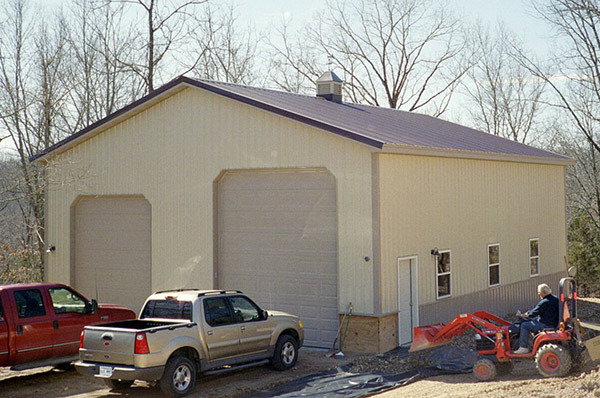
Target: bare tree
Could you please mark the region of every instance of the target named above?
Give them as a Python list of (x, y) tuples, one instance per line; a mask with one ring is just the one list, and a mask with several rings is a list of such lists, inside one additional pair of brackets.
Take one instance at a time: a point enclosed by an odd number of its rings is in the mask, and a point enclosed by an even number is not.
[(43, 241), (43, 215), (38, 212), (44, 208), (39, 204), (40, 196), (39, 184), (42, 178), (40, 172), (29, 164), (28, 157), (34, 149), (30, 143), (37, 142), (37, 134), (32, 134), (34, 123), (31, 115), (34, 102), (34, 94), (28, 89), (28, 81), (35, 79), (32, 54), (26, 50), (26, 41), (34, 28), (26, 22), (28, 9), (26, 3), (21, 0), (16, 0), (5, 5), (4, 14), (7, 18), (0, 33), (0, 116), (3, 130), (8, 137), (16, 151), (21, 174), (19, 180), (20, 184), (13, 188), (17, 196), (22, 195), (26, 198), (29, 205), (29, 209), (22, 208), (28, 231), (27, 236), (28, 244)]
[(521, 53), (522, 63), (537, 77), (544, 80), (553, 91), (556, 96), (557, 100), (553, 105), (567, 114), (575, 124), (580, 134), (584, 136), (595, 150), (600, 152), (600, 143), (594, 133), (600, 120), (600, 56), (598, 50), (600, 46), (600, 3), (596, 0), (549, 0), (549, 1), (537, 3), (536, 8), (540, 15), (554, 27), (556, 34), (555, 45), (557, 52), (552, 58), (555, 63), (546, 67), (542, 66), (532, 58)]
[(569, 229), (570, 251), (569, 257), (571, 264), (578, 266), (578, 277), (588, 291), (600, 290), (599, 286), (587, 286), (589, 281), (596, 280), (600, 272), (600, 265), (596, 256), (587, 256), (588, 252), (598, 252), (600, 248), (600, 240), (597, 233), (600, 222), (600, 137), (597, 132), (600, 127), (600, 44), (600, 2), (596, 0), (548, 0), (534, 3), (538, 14), (554, 28), (555, 36), (553, 41), (556, 52), (550, 64), (545, 66), (522, 54), (522, 63), (532, 71), (536, 76), (545, 81), (555, 97), (553, 104), (555, 110), (563, 114), (572, 128), (564, 128), (571, 136), (565, 134), (563, 147), (568, 149), (568, 154), (577, 160), (577, 166), (569, 168), (567, 176), (568, 197), (571, 217)]
[(467, 109), (477, 128), (490, 133), (524, 143), (532, 141), (532, 134), (539, 129), (544, 110), (543, 96), (546, 84), (544, 80), (536, 77), (515, 58), (515, 48), (519, 48), (519, 43), (505, 28), (499, 27), (493, 37), (480, 26), (476, 26), (472, 34), (474, 50), (477, 61), (468, 73), (463, 85), (468, 98), (474, 106)]
[(350, 3), (342, 0), (328, 0), (326, 9), (298, 37), (293, 43), (286, 25), (279, 31), (283, 45), (274, 45), (276, 52), (276, 64), (282, 69), (273, 78), (280, 86), (289, 85), (284, 76), (290, 69), (296, 71), (301, 81), (313, 83), (320, 74), (315, 72), (333, 68), (342, 71), (346, 93), (352, 101), (413, 111), (425, 109), (437, 116), (445, 111), (459, 81), (470, 66), (470, 57), (464, 56), (466, 48), (458, 23), (444, 8), (437, 8), (429, 0), (358, 0)]
[(322, 72), (332, 67), (328, 60), (324, 62), (323, 56), (319, 56), (319, 51), (308, 44), (304, 39), (305, 35), (301, 34), (294, 41), (294, 35), (290, 32), (289, 21), (283, 21), (282, 27), (275, 27), (276, 32), (278, 33), (281, 44), (270, 42), (269, 44), (273, 51), (271, 58), (269, 69), (269, 77), (274, 86), (283, 90), (296, 93), (314, 91), (316, 81)]
[(2, 135), (8, 135), (19, 166), (20, 176), (11, 192), (18, 205), (28, 232), (23, 243), (29, 247), (36, 247), (40, 254), (44, 249), (44, 177), (42, 167), (29, 163), (29, 157), (47, 148), (61, 138), (64, 131), (62, 112), (71, 87), (66, 84), (64, 69), (66, 36), (64, 22), (59, 19), (49, 28), (50, 22), (43, 21), (37, 28), (32, 25), (33, 18), (26, 0), (13, 0), (5, 4), (4, 14), (7, 18), (0, 31), (0, 118)]
[(131, 63), (130, 57), (134, 54), (133, 47), (133, 31), (125, 15), (123, 4), (96, 0), (73, 0), (68, 39), (70, 60), (69, 67), (70, 78), (74, 86), (70, 96), (70, 104), (68, 118), (71, 132), (76, 131), (104, 117), (140, 97), (145, 90), (141, 78), (131, 72), (124, 62)]
[(578, 160), (578, 165), (569, 174), (571, 186), (577, 187), (578, 198), (570, 194), (571, 204), (576, 206), (581, 205), (599, 225), (600, 205), (600, 168), (597, 163), (600, 152), (600, 137), (597, 132), (600, 127), (600, 55), (597, 51), (600, 47), (600, 3), (596, 0), (552, 0), (534, 4), (540, 16), (553, 26), (556, 36), (554, 40), (556, 52), (550, 65), (543, 66), (530, 57), (521, 53), (521, 62), (536, 76), (545, 81), (554, 94), (555, 101), (551, 104), (566, 117), (575, 130), (566, 129), (571, 135), (564, 138), (571, 142), (569, 154)]
[[(195, 17), (198, 7), (208, 0), (186, 1), (166, 0), (162, 2), (155, 0), (112, 0), (118, 2), (135, 6), (137, 10), (141, 10), (142, 15), (145, 22), (140, 25), (146, 26), (137, 36), (139, 40), (138, 47), (144, 54), (145, 63), (140, 63), (129, 60), (119, 60), (124, 64), (128, 65), (132, 71), (143, 79), (146, 87), (146, 92), (154, 91), (155, 79), (159, 78), (164, 69), (162, 65), (167, 55), (181, 51), (194, 35), (198, 27), (199, 22)], [(199, 59), (198, 57), (188, 65), (188, 71), (194, 68)]]
[(239, 16), (236, 12), (236, 7), (233, 3), (217, 8), (207, 7), (203, 19), (201, 34), (197, 35), (198, 62), (195, 71), (197, 75), (203, 78), (250, 85), (256, 82), (259, 77), (256, 60), (257, 50), (263, 38), (250, 26), (240, 28)]

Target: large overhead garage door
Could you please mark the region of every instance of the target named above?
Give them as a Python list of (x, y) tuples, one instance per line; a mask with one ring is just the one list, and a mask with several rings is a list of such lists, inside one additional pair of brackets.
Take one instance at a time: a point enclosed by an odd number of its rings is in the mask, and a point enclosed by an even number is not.
[(74, 276), (74, 287), (89, 298), (97, 297), (99, 302), (127, 305), (138, 313), (144, 301), (151, 292), (151, 207), (147, 199), (136, 197), (87, 197), (82, 199), (75, 205), (73, 234), (75, 263)]
[(334, 339), (338, 328), (337, 311), (337, 245), (336, 188), (333, 176), (325, 171), (286, 170), (282, 171), (258, 171), (228, 172), (220, 181), (218, 187), (218, 271), (217, 280), (220, 288), (243, 290), (265, 308), (288, 312), (300, 316), (305, 326), (305, 344), (311, 346), (330, 347)]

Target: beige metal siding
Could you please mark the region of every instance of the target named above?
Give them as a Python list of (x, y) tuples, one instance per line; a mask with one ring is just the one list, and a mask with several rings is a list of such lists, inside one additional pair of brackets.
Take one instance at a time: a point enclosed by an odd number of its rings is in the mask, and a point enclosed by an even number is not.
[(240, 289), (249, 295), (265, 308), (285, 311), (300, 316), (303, 321), (305, 330), (305, 344), (311, 346), (330, 347), (337, 333), (337, 250), (336, 187), (334, 177), (326, 171), (302, 170), (276, 170), (272, 171), (242, 171), (226, 173), (218, 184), (219, 201), (218, 206), (218, 287), (226, 289)]
[(417, 255), (419, 259), (419, 306), (436, 302), (436, 278), (434, 257), (430, 253), (431, 249), (452, 250), (452, 299), (488, 289), (487, 246), (491, 243), (500, 243), (500, 278), (502, 286), (529, 279), (529, 238), (540, 238), (540, 275), (554, 274), (564, 269), (564, 258), (566, 254), (564, 166), (559, 166), (491, 161), (383, 154), (379, 156), (381, 219), (382, 296), (384, 312), (397, 311), (397, 257)]
[(58, 249), (48, 257), (48, 279), (55, 281), (70, 281), (69, 209), (79, 195), (142, 195), (152, 205), (152, 289), (187, 287), (211, 288), (213, 280), (213, 183), (225, 169), (243, 169), (323, 168), (329, 171), (337, 181), (338, 237), (338, 306), (342, 311), (351, 300), (356, 312), (369, 313), (373, 312), (373, 275), (372, 262), (365, 262), (364, 257), (372, 258), (371, 151), (368, 147), (280, 116), (195, 88), (188, 88), (85, 141), (52, 159), (49, 170), (47, 241)]
[(462, 296), (451, 300), (441, 300), (421, 306), (419, 314), (420, 325), (424, 325), (442, 322), (449, 322), (460, 313), (484, 310), (509, 320), (515, 319), (513, 315), (518, 310), (523, 312), (534, 307), (540, 299), (537, 293), (537, 286), (541, 283), (547, 283), (552, 289), (554, 294), (557, 294), (559, 280), (566, 275), (566, 272), (560, 272), (555, 274), (532, 278), (506, 285), (501, 285), (497, 287)]
[(89, 298), (96, 298), (102, 303), (110, 303), (126, 305), (138, 313), (144, 301), (151, 292), (151, 212), (150, 205), (144, 198), (124, 197), (84, 197), (77, 201), (74, 211), (75, 222), (73, 232), (74, 252), (74, 287)]

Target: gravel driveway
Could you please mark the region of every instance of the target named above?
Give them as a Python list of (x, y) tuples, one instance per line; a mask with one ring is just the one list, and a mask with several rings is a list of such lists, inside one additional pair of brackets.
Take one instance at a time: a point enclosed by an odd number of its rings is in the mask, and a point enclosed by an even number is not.
[[(0, 395), (13, 398), (48, 397), (113, 397), (117, 396), (138, 397), (162, 397), (160, 389), (156, 386), (143, 382), (136, 382), (131, 389), (119, 393), (110, 391), (101, 380), (81, 376), (74, 370), (62, 371), (48, 367), (14, 373), (6, 368), (0, 368)], [(275, 371), (269, 365), (255, 367), (218, 375), (198, 378), (196, 386), (190, 397), (216, 398), (227, 397), (238, 397), (306, 376), (347, 364), (362, 355), (348, 354), (345, 358), (341, 359), (328, 358), (325, 351), (302, 348), (299, 352), (299, 358), (295, 367), (287, 371)]]

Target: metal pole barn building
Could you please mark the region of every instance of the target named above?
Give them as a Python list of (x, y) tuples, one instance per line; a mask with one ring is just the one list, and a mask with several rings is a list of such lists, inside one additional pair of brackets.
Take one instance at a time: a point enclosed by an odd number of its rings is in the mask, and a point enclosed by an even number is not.
[(46, 239), (56, 249), (47, 255), (46, 280), (71, 284), (88, 296), (138, 308), (151, 291), (178, 288), (233, 288), (243, 290), (265, 308), (283, 310), (301, 316), (306, 328), (306, 346), (330, 347), (337, 334), (340, 318), (352, 306), (353, 313), (345, 338), (345, 351), (383, 352), (411, 341), (412, 326), (451, 320), (457, 313), (483, 309), (501, 315), (536, 303), (536, 285), (544, 281), (553, 287), (565, 273), (566, 239), (565, 171), (571, 159), (426, 115), (342, 102), (340, 79), (328, 72), (318, 82), (318, 95), (310, 96), (225, 83), (181, 77), (31, 158), (47, 166)]

